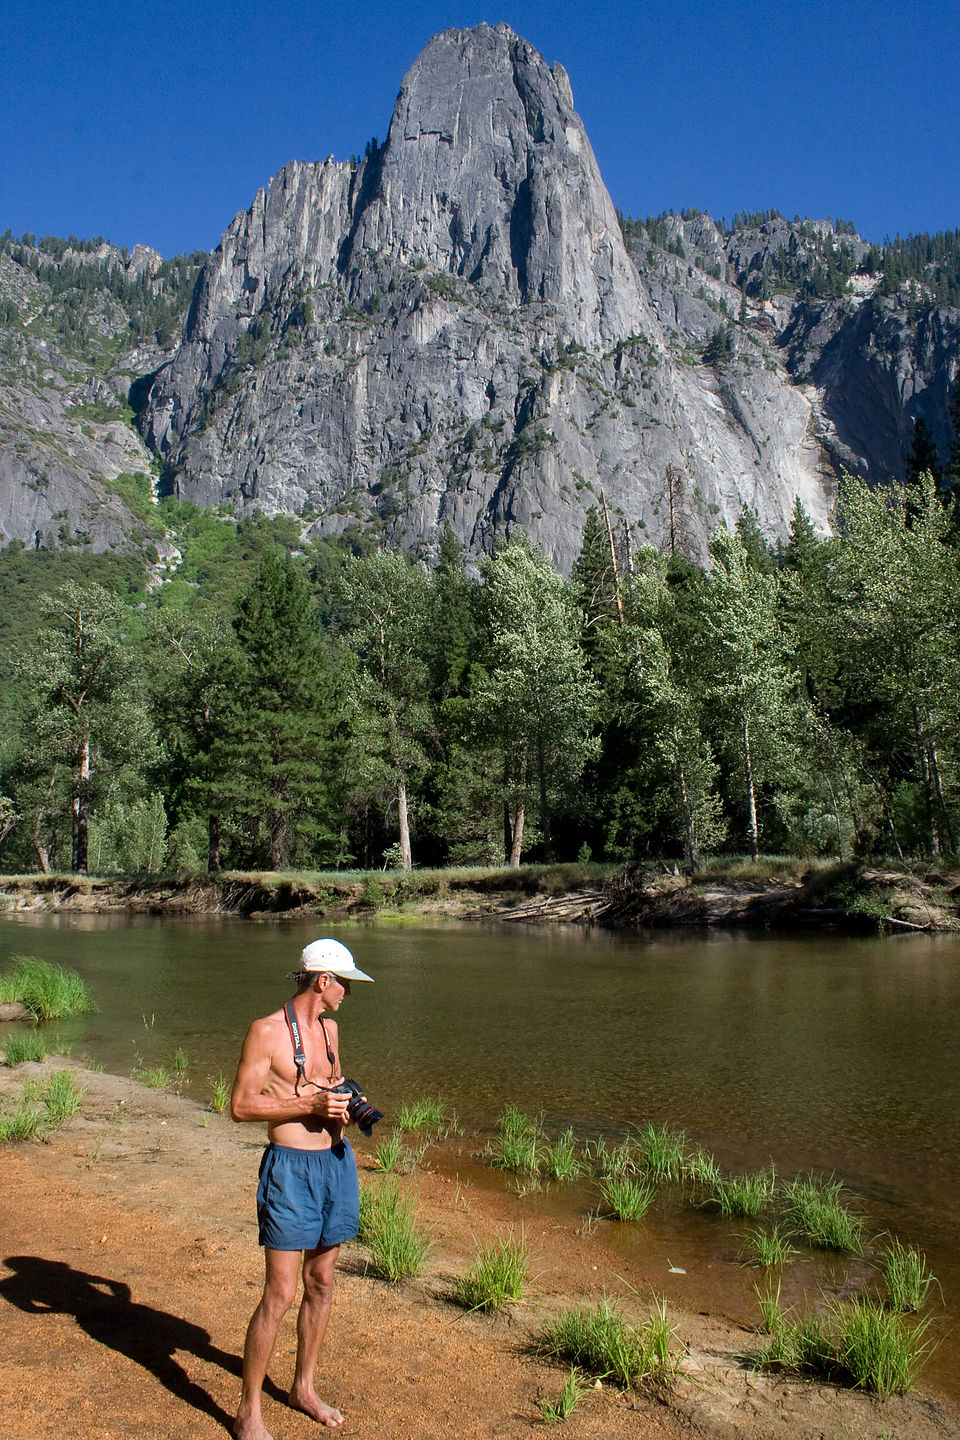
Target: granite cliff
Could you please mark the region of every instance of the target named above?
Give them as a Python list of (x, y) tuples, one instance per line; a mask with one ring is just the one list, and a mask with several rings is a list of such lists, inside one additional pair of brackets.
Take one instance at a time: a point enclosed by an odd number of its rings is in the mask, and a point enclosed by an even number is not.
[[(386, 141), (370, 143), (360, 162), (290, 163), (237, 216), (190, 286), (162, 275), (154, 252), (86, 256), (112, 283), (85, 314), (92, 361), (85, 372), (63, 336), (29, 331), (56, 301), (57, 278), (8, 249), (0, 258), (0, 300), (13, 307), (0, 383), (0, 531), (30, 543), (142, 544), (142, 521), (127, 511), (113, 481), (121, 472), (159, 470), (161, 487), (201, 504), (300, 515), (306, 535), (362, 530), (429, 556), (446, 521), (475, 555), (515, 527), (523, 528), (566, 571), (578, 551), (584, 516), (601, 498), (636, 540), (673, 540), (698, 555), (715, 525), (751, 507), (770, 536), (783, 532), (797, 497), (820, 528), (828, 528), (833, 488), (841, 465), (879, 482), (900, 477), (915, 418), (922, 414), (943, 448), (949, 439), (947, 399), (956, 381), (960, 313), (915, 289), (892, 293), (853, 227), (752, 216), (723, 227), (699, 212), (623, 224), (603, 185), (565, 74), (502, 24), (437, 35), (403, 80)], [(178, 325), (140, 329), (132, 345), (123, 309), (135, 280), (180, 301)], [(839, 276), (834, 293), (820, 294), (810, 276)], [(140, 434), (123, 421), (128, 389)]]

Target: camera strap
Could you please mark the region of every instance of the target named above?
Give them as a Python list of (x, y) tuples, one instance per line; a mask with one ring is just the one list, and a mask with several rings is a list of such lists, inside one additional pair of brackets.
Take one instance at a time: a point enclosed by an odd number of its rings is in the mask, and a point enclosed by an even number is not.
[[(299, 1086), (306, 1081), (305, 1070), (306, 1058), (302, 1043), (300, 1026), (295, 1012), (293, 1000), (288, 1000), (284, 1006), (284, 1013), (290, 1034), (296, 1071), (295, 1094), (299, 1098)], [(321, 1015), (320, 1022), (323, 1033), (327, 1057), (331, 1068), (331, 1079), (335, 1072), (335, 1057), (330, 1044), (324, 1021)]]

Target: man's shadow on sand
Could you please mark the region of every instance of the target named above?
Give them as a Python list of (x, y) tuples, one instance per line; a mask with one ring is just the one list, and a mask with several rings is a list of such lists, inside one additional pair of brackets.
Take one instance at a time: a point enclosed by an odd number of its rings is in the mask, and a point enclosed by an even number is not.
[[(232, 1430), (233, 1416), (227, 1413), (201, 1385), (193, 1381), (174, 1357), (177, 1351), (188, 1352), (200, 1360), (216, 1364), (233, 1376), (241, 1377), (241, 1359), (214, 1346), (207, 1331), (179, 1317), (132, 1300), (130, 1287), (124, 1282), (75, 1270), (66, 1263), (33, 1256), (12, 1256), (3, 1262), (13, 1273), (0, 1278), (0, 1293), (9, 1303), (29, 1314), (68, 1314), (97, 1343), (117, 1351), (153, 1374), (173, 1395)], [(264, 1391), (286, 1404), (287, 1395), (268, 1379)]]

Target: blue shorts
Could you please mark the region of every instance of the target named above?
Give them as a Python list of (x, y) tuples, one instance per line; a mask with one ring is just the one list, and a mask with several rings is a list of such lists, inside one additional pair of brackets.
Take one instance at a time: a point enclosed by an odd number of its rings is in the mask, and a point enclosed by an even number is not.
[(342, 1140), (332, 1148), (321, 1150), (305, 1150), (274, 1144), (267, 1145), (260, 1164), (257, 1203), (260, 1245), (281, 1251), (310, 1250), (337, 1245), (355, 1236), (359, 1228), (359, 1188), (355, 1158), (349, 1143)]

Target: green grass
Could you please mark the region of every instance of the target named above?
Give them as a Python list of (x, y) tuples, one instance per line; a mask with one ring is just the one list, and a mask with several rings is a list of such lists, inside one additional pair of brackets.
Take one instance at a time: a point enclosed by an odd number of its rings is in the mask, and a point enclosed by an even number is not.
[(491, 1162), (497, 1168), (508, 1172), (534, 1174), (539, 1172), (540, 1151), (545, 1142), (539, 1122), (511, 1103), (504, 1110), (498, 1120), (498, 1133), (488, 1150)]
[(561, 1387), (558, 1397), (555, 1401), (541, 1396), (537, 1401), (541, 1419), (548, 1424), (562, 1423), (573, 1412), (584, 1392), (588, 1387), (577, 1369), (574, 1365), (568, 1372)]
[(905, 1393), (912, 1389), (929, 1353), (929, 1344), (925, 1338), (927, 1319), (908, 1326), (901, 1315), (886, 1310), (873, 1301), (860, 1297), (835, 1306), (836, 1358), (842, 1369), (848, 1373), (856, 1387), (874, 1392), (882, 1400), (895, 1393)]
[(462, 1305), (470, 1310), (499, 1311), (507, 1301), (519, 1302), (523, 1298), (529, 1267), (529, 1251), (522, 1230), (518, 1240), (511, 1232), (488, 1245), (482, 1246), (469, 1270), (456, 1283), (457, 1298)]
[(637, 1174), (639, 1167), (638, 1147), (635, 1139), (629, 1136), (615, 1146), (610, 1146), (604, 1137), (600, 1136), (596, 1141), (588, 1143), (585, 1149), (585, 1164), (590, 1173), (599, 1178)]
[(583, 1164), (578, 1152), (573, 1130), (569, 1127), (557, 1140), (543, 1145), (539, 1159), (539, 1169), (546, 1178), (556, 1181), (572, 1180), (582, 1173)]
[(638, 1143), (640, 1162), (646, 1173), (659, 1182), (676, 1182), (683, 1178), (686, 1140), (684, 1132), (671, 1130), (667, 1125), (657, 1127), (650, 1123), (638, 1138)]
[(539, 1352), (570, 1363), (599, 1378), (610, 1378), (623, 1388), (636, 1388), (648, 1377), (661, 1377), (675, 1366), (669, 1344), (669, 1332), (664, 1343), (665, 1310), (658, 1301), (646, 1323), (641, 1326), (627, 1319), (616, 1303), (605, 1296), (592, 1312), (581, 1308), (565, 1310), (545, 1331), (538, 1344)]
[(931, 1350), (926, 1335), (928, 1319), (910, 1323), (875, 1300), (861, 1296), (833, 1304), (824, 1316), (805, 1311), (798, 1315), (780, 1310), (778, 1285), (776, 1292), (758, 1293), (764, 1327), (770, 1335), (753, 1359), (758, 1368), (775, 1368), (816, 1374), (873, 1392), (882, 1400), (895, 1393), (905, 1393), (912, 1388)]
[(175, 1077), (180, 1081), (185, 1079), (189, 1070), (190, 1062), (189, 1057), (183, 1047), (178, 1047), (174, 1053), (171, 1063), (171, 1068)]
[(627, 1175), (613, 1175), (602, 1178), (599, 1183), (601, 1201), (605, 1211), (621, 1221), (641, 1221), (655, 1198), (655, 1187), (650, 1181)]
[(42, 1036), (35, 1032), (21, 1032), (9, 1036), (4, 1044), (3, 1061), (5, 1065), (12, 1067), (25, 1062), (44, 1062), (47, 1053), (46, 1044)]
[(935, 1278), (927, 1268), (925, 1254), (905, 1245), (895, 1237), (882, 1251), (880, 1257), (880, 1268), (886, 1291), (889, 1306), (899, 1313), (912, 1313), (920, 1311), (926, 1302), (931, 1287), (936, 1283)]
[(44, 1122), (45, 1117), (39, 1107), (21, 1103), (11, 1114), (0, 1116), (0, 1143), (19, 1142), (35, 1138), (42, 1134), (45, 1127)]
[(440, 1097), (432, 1096), (424, 1096), (412, 1102), (405, 1102), (401, 1107), (397, 1121), (397, 1129), (406, 1132), (418, 1133), (424, 1131), (437, 1136), (445, 1136), (458, 1130), (458, 1118), (449, 1103)]
[(843, 1183), (808, 1177), (795, 1179), (783, 1188), (788, 1210), (788, 1219), (796, 1234), (814, 1248), (855, 1255), (863, 1254), (865, 1221), (845, 1205), (842, 1199)]
[(721, 1214), (727, 1217), (757, 1217), (767, 1208), (775, 1188), (775, 1175), (772, 1169), (739, 1176), (717, 1178), (711, 1192), (706, 1193), (706, 1200), (717, 1205)]
[(721, 1173), (715, 1157), (699, 1147), (694, 1154), (686, 1158), (684, 1165), (683, 1180), (701, 1197), (707, 1197), (713, 1193), (721, 1179)]
[(215, 1113), (222, 1114), (229, 1102), (232, 1087), (220, 1068), (216, 1074), (211, 1081), (212, 1085), (210, 1107)]
[(39, 1020), (59, 1019), (72, 1014), (95, 1011), (97, 1008), (83, 980), (75, 972), (31, 956), (14, 955), (14, 969), (0, 977), (0, 1002), (19, 1002), (27, 1006)]
[(408, 1153), (403, 1144), (402, 1135), (395, 1130), (391, 1136), (379, 1140), (375, 1153), (375, 1160), (378, 1170), (383, 1173), (399, 1173), (406, 1167), (408, 1160)]
[(138, 1066), (135, 1070), (134, 1077), (141, 1083), (149, 1088), (156, 1089), (165, 1089), (171, 1084), (171, 1077), (169, 1072), (163, 1064), (157, 1064), (151, 1067)]
[(774, 1225), (773, 1229), (768, 1231), (758, 1227), (744, 1237), (743, 1257), (742, 1264), (764, 1268), (783, 1265), (790, 1262), (799, 1252), (791, 1244), (789, 1238), (781, 1233), (778, 1226)]
[(429, 1237), (417, 1220), (415, 1199), (401, 1191), (398, 1180), (391, 1175), (371, 1185), (364, 1186), (361, 1192), (360, 1229), (358, 1238), (368, 1248), (370, 1257), (368, 1267), (372, 1273), (392, 1283), (420, 1273), (430, 1247)]
[(36, 1098), (42, 1101), (52, 1124), (61, 1124), (78, 1110), (87, 1089), (78, 1085), (74, 1075), (67, 1069), (55, 1071), (45, 1084), (36, 1087)]

